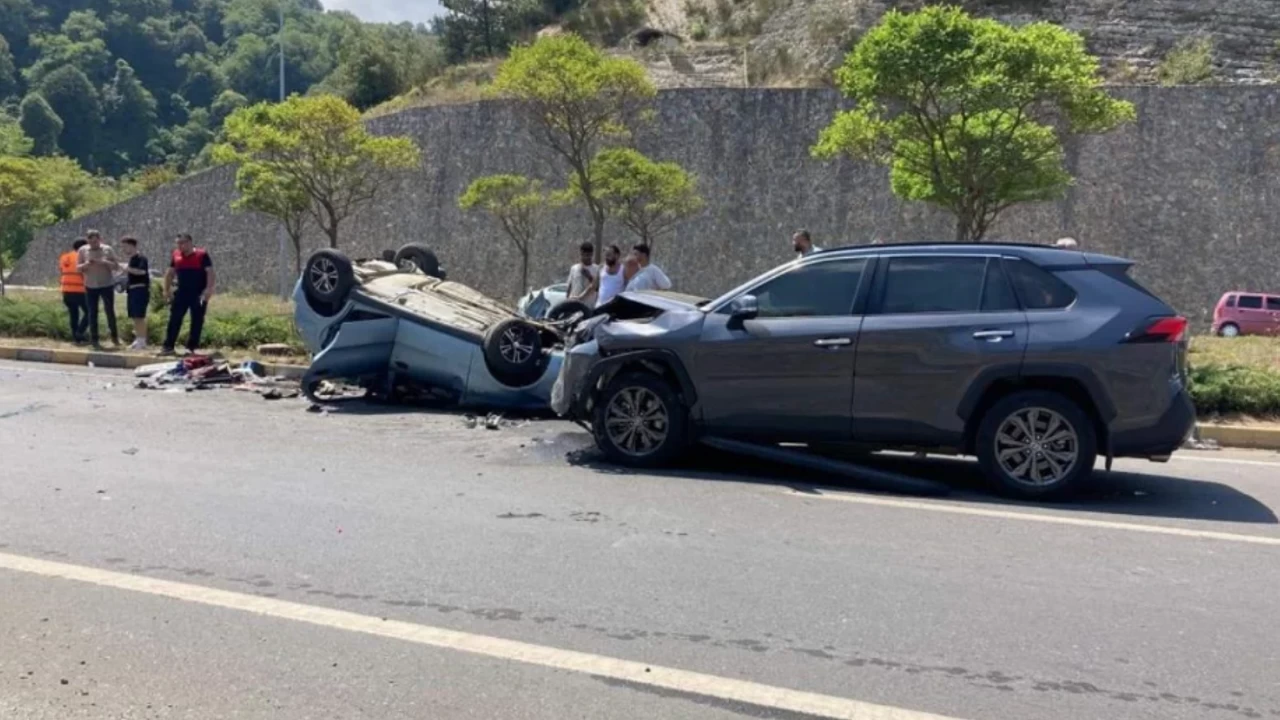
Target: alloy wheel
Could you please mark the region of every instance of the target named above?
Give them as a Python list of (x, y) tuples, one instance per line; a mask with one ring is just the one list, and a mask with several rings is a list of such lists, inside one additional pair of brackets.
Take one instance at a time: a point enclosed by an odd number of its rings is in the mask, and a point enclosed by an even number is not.
[(503, 358), (509, 362), (521, 366), (528, 362), (534, 352), (534, 345), (533, 340), (528, 334), (533, 331), (522, 326), (517, 325), (506, 329), (503, 333), (499, 349)]
[(605, 429), (612, 444), (621, 452), (636, 457), (647, 455), (662, 447), (669, 432), (669, 418), (667, 406), (657, 394), (644, 387), (627, 387), (614, 394), (605, 412)]
[(995, 439), (995, 454), (1001, 469), (1015, 482), (1036, 487), (1047, 487), (1063, 481), (1077, 465), (1080, 449), (1077, 431), (1067, 419), (1055, 411), (1040, 407), (1020, 409), (1007, 417), (1000, 426)]
[(336, 290), (339, 280), (339, 273), (336, 264), (330, 259), (326, 257), (320, 257), (312, 262), (309, 272), (309, 278), (313, 289), (322, 295), (328, 295)]

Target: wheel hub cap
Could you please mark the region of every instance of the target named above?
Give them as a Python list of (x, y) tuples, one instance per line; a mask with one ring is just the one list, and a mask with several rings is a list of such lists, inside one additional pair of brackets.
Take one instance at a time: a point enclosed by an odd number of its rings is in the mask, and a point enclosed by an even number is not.
[(321, 258), (312, 264), (310, 272), (310, 277), (313, 288), (323, 294), (331, 293), (337, 288), (339, 275), (336, 265), (327, 258)]
[(606, 409), (605, 417), (606, 431), (613, 445), (626, 454), (633, 456), (644, 456), (657, 450), (666, 440), (669, 422), (668, 410), (662, 400), (654, 392), (642, 387), (629, 387), (615, 394)]
[(1001, 425), (996, 435), (995, 450), (998, 463), (1007, 476), (1019, 483), (1037, 487), (1051, 486), (1065, 479), (1076, 466), (1079, 456), (1079, 437), (1076, 430), (1067, 419), (1057, 412), (1044, 408), (1026, 408), (1009, 415)]
[(521, 366), (533, 356), (533, 344), (531, 339), (527, 337), (527, 331), (520, 328), (508, 328), (503, 334), (500, 351), (505, 360)]

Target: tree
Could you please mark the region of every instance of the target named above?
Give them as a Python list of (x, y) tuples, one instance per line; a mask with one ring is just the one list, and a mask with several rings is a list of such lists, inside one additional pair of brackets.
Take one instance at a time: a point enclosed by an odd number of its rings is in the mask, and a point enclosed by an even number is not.
[[(45, 179), (41, 175), (39, 164), (33, 159), (15, 156), (0, 156), (0, 229), (7, 231), (12, 227), (25, 224), (28, 215), (37, 210), (48, 190)], [(4, 294), (4, 284), (3, 280), (6, 256), (12, 253), (14, 249), (6, 245), (0, 247), (0, 295)], [(8, 238), (8, 231), (3, 235)]]
[(606, 207), (610, 216), (615, 218), (639, 237), (640, 241), (652, 246), (657, 237), (670, 230), (681, 220), (701, 210), (705, 203), (697, 192), (695, 179), (676, 162), (655, 162), (632, 148), (608, 148), (597, 154), (591, 171), (597, 194)]
[(992, 20), (975, 19), (955, 7), (932, 6), (911, 14), (892, 11), (857, 44), (835, 76), (842, 92), (857, 103), (855, 109), (837, 113), (811, 151), (816, 157), (829, 158), (845, 154), (889, 166), (892, 190), (901, 198), (935, 204), (955, 215), (955, 241), (980, 241), (1003, 210), (1017, 203), (1053, 200), (1062, 196), (1072, 180), (1064, 166), (1060, 133), (1104, 133), (1136, 118), (1133, 104), (1111, 98), (1102, 90), (1098, 60), (1087, 53), (1082, 36), (1052, 24), (1036, 22), (1016, 29)]
[(521, 0), (440, 0), (447, 13), (437, 22), (437, 31), (443, 40), (448, 61), (453, 64), (500, 55), (507, 51), (517, 33), (527, 25), (527, 19), (537, 8), (537, 4)]
[(530, 252), (538, 236), (540, 223), (554, 203), (553, 198), (543, 191), (542, 182), (518, 175), (503, 174), (481, 177), (473, 181), (459, 198), (459, 206), (464, 210), (485, 210), (498, 221), (519, 252), (522, 260), (519, 293), (525, 292), (528, 287), (528, 272)]
[(271, 172), (261, 164), (245, 163), (237, 170), (236, 185), (239, 196), (232, 206), (237, 209), (256, 211), (278, 219), (284, 227), (293, 247), (295, 264), (295, 274), (300, 275), (303, 225), (311, 205), (311, 198), (301, 184), (292, 178)]
[(128, 63), (122, 59), (116, 61), (116, 73), (112, 82), (103, 89), (104, 120), (103, 137), (104, 152), (100, 159), (100, 166), (113, 175), (121, 175), (130, 168), (145, 164), (149, 159), (149, 145), (156, 135), (157, 113), (157, 103), (151, 94), (136, 77)]
[(68, 65), (54, 71), (45, 77), (38, 90), (58, 117), (64, 122), (58, 143), (62, 150), (88, 168), (93, 168), (93, 159), (103, 119), (100, 97), (97, 91), (83, 72), (74, 66)]
[(192, 107), (209, 107), (225, 89), (227, 82), (222, 70), (214, 61), (204, 54), (189, 54), (179, 58), (176, 65), (185, 72), (186, 77), (180, 88), (180, 93)]
[(35, 154), (44, 156), (56, 154), (59, 150), (58, 142), (65, 124), (41, 94), (33, 91), (25, 97), (19, 107), (20, 121), (23, 132), (33, 141)]
[(340, 224), (362, 206), (370, 202), (396, 178), (397, 171), (418, 167), (420, 153), (415, 143), (408, 137), (380, 137), (369, 134), (362, 123), (359, 111), (341, 99), (331, 96), (302, 97), (294, 96), (279, 105), (263, 103), (236, 111), (227, 120), (223, 129), (225, 140), (215, 151), (215, 160), (222, 163), (239, 163), (240, 170), (288, 186), (294, 183), (306, 192), (310, 200), (308, 211), (328, 237), (330, 247), (338, 247)]
[(4, 34), (0, 33), (0, 99), (8, 97), (18, 92), (19, 88), (16, 65), (8, 42)]
[(592, 178), (591, 163), (600, 145), (629, 137), (632, 124), (645, 118), (648, 103), (656, 92), (643, 67), (633, 60), (610, 57), (576, 35), (566, 34), (542, 38), (531, 44), (513, 48), (509, 58), (499, 67), (493, 84), (496, 91), (520, 104), (528, 114), (534, 139), (566, 163), (576, 184), (575, 188), (591, 217), (597, 257), (602, 244), (607, 211), (597, 194)]
[(0, 156), (25, 156), (30, 153), (34, 145), (33, 141), (25, 134), (19, 121), (11, 117), (0, 109)]

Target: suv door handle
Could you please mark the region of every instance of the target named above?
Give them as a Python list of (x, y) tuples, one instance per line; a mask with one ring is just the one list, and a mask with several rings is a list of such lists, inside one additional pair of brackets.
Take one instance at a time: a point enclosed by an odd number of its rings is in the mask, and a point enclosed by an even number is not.
[(824, 338), (822, 339), (815, 340), (813, 344), (818, 347), (830, 348), (834, 348), (851, 345), (853, 341), (849, 338)]
[(986, 330), (973, 333), (974, 339), (984, 340), (991, 342), (998, 342), (1004, 339), (1013, 337), (1015, 333), (1010, 330)]

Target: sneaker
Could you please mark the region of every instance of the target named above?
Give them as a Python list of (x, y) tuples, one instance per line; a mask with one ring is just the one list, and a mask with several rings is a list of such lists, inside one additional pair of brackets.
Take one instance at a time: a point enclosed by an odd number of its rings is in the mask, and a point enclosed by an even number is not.
[(174, 349), (170, 348), (163, 348), (159, 353), (159, 357), (172, 357), (176, 355)]
[(104, 351), (103, 346), (99, 343), (95, 342), (91, 344), (91, 349), (96, 352), (100, 352)]

